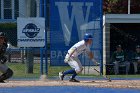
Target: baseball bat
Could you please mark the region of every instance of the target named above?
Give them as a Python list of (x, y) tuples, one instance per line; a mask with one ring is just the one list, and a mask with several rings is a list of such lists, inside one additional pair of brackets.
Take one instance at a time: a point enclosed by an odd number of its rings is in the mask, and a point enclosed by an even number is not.
[[(111, 81), (110, 77), (107, 76), (102, 74), (101, 72), (101, 75), (102, 76), (110, 82), (111, 82)], [(100, 73), (100, 71), (98, 71), (98, 70), (94, 68), (95, 71), (99, 73)]]

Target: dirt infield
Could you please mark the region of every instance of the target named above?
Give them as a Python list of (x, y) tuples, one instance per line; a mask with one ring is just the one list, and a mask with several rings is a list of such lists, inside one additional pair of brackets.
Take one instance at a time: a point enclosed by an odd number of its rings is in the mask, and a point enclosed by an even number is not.
[(6, 83), (2, 83), (1, 82), (0, 87), (19, 87), (34, 86), (82, 86), (97, 87), (102, 87), (106, 88), (104, 87), (111, 88), (135, 88), (140, 89), (140, 80), (112, 80), (112, 82), (109, 82), (105, 80), (101, 80), (89, 81), (82, 81), (79, 83), (72, 82), (66, 81), (51, 80), (48, 80), (44, 81), (7, 81)]

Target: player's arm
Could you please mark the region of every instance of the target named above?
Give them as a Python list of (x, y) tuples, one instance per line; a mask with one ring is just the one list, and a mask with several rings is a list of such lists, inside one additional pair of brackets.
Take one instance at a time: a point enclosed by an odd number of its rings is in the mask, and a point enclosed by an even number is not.
[(93, 61), (95, 65), (96, 65), (100, 64), (94, 59), (94, 55), (90, 49), (90, 47), (88, 45), (85, 51), (89, 57), (92, 61), (92, 63)]
[(93, 61), (95, 65), (99, 65), (99, 63), (94, 59), (94, 55), (91, 51), (89, 52), (88, 53), (89, 58)]
[(88, 52), (88, 55), (91, 60), (92, 58), (93, 60), (94, 56), (92, 52)]
[(112, 63), (117, 60), (115, 58), (116, 53), (114, 51), (113, 54), (112, 54), (110, 59), (110, 63)]

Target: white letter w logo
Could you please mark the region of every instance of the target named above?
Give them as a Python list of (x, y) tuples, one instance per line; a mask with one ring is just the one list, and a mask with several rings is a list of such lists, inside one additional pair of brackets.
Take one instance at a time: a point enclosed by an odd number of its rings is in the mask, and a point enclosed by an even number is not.
[[(76, 25), (78, 32), (79, 39), (82, 39), (81, 34), (82, 34), (80, 30), (80, 26), (86, 23), (88, 23), (89, 13), (90, 15), (90, 9), (92, 5), (93, 7), (93, 3), (91, 2), (86, 2), (85, 4), (82, 2), (70, 2), (72, 3), (66, 2), (55, 2), (55, 4), (58, 8), (59, 13), (61, 22), (62, 29), (64, 34), (65, 44), (67, 46), (69, 45), (71, 38), (72, 27), (75, 19)], [(86, 12), (83, 11), (83, 7), (86, 7)], [(70, 9), (71, 7), (71, 11)]]

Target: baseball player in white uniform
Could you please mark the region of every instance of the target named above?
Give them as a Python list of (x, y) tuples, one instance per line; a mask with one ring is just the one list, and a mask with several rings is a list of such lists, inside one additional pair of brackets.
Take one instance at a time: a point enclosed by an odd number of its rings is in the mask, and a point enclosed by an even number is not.
[(72, 75), (69, 81), (72, 82), (80, 82), (80, 81), (75, 79), (75, 78), (77, 75), (78, 74), (81, 72), (82, 72), (83, 68), (79, 59), (78, 60), (78, 56), (84, 52), (86, 52), (91, 60), (93, 61), (96, 66), (98, 64), (95, 59), (94, 60), (93, 54), (90, 50), (90, 46), (92, 43), (93, 36), (91, 34), (87, 33), (84, 35), (84, 40), (82, 40), (77, 43), (71, 47), (68, 51), (68, 52), (65, 57), (64, 62), (69, 64), (72, 69), (62, 72), (59, 72), (59, 76), (60, 80), (63, 80), (66, 75), (68, 74), (72, 74)]

